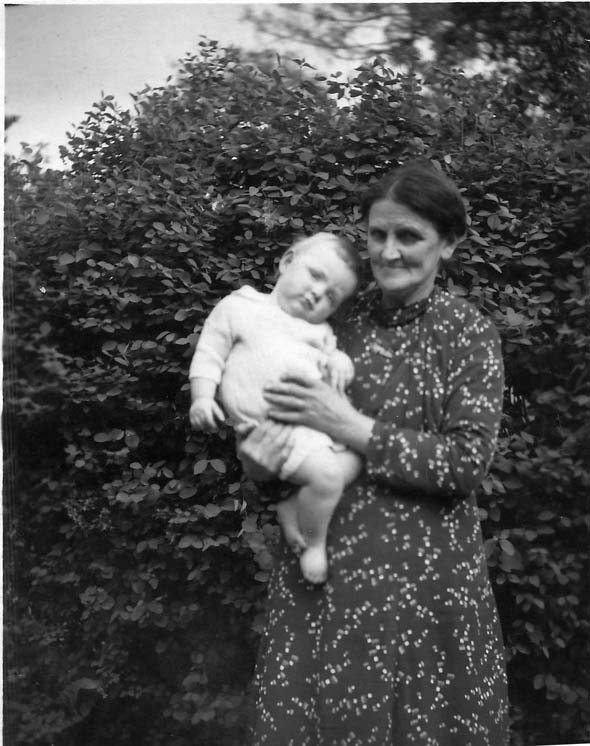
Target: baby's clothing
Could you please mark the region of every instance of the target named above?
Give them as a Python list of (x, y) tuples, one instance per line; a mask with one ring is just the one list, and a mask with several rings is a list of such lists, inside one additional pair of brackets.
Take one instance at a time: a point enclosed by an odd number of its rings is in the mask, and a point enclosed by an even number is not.
[(336, 443), (326, 434), (320, 431), (304, 426), (299, 425), (297, 426), (290, 426), (291, 430), (289, 437), (288, 444), (291, 449), (288, 457), (281, 469), (279, 476), (282, 480), (289, 480), (301, 465), (306, 458), (311, 454), (327, 448), (335, 452), (340, 452), (346, 449), (341, 443)]
[[(205, 322), (190, 367), (189, 378), (206, 378), (218, 384), (221, 401), (231, 424), (238, 433), (244, 433), (268, 417), (268, 406), (263, 395), (264, 386), (279, 379), (286, 374), (299, 375), (319, 379), (331, 353), (336, 350), (336, 338), (328, 323), (313, 324), (283, 311), (269, 294), (263, 294), (248, 286), (244, 286), (225, 297), (215, 307)], [(307, 455), (323, 447), (338, 448), (326, 434), (301, 426), (294, 426), (291, 435), (292, 452), (280, 475), (284, 480), (295, 472)]]

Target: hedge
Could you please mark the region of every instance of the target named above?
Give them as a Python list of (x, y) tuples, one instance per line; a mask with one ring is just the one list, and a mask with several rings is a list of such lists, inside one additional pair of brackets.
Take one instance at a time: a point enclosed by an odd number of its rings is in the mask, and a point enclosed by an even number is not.
[(350, 82), (316, 73), (301, 61), (294, 75), (278, 68), (267, 75), (232, 51), (204, 41), (198, 52), (181, 61), (176, 79), (136, 94), (134, 112), (122, 111), (108, 95), (91, 109), (62, 152), (69, 170), (44, 172), (34, 152), (6, 162), (5, 359), (5, 735), (16, 744), (187, 746), (243, 746), (250, 709), (248, 694), (277, 527), (272, 504), (278, 486), (261, 492), (241, 474), (229, 430), (212, 437), (189, 431), (186, 371), (203, 319), (220, 297), (244, 283), (268, 289), (278, 257), (296, 234), (338, 229), (362, 244), (364, 235), (358, 204), (360, 193), (391, 166), (417, 156), (428, 158), (461, 184), (469, 213), (469, 234), (440, 282), (490, 314), (502, 334), (507, 375), (505, 412), (497, 457), (480, 493), (482, 524), (508, 651), (514, 746), (590, 739), (588, 537), (590, 522), (590, 353), (588, 295), (590, 278), (589, 139), (584, 121), (553, 121), (551, 113), (523, 115), (504, 81), (431, 68), (423, 80), (394, 73), (379, 59), (358, 69)]

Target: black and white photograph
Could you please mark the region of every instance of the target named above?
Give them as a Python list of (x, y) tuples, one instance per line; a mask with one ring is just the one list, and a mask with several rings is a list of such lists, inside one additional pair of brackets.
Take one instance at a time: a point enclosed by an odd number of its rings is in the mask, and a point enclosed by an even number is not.
[(19, 746), (590, 746), (590, 2), (281, 3), (31, 2), (4, 4), (3, 363), (3, 744)]

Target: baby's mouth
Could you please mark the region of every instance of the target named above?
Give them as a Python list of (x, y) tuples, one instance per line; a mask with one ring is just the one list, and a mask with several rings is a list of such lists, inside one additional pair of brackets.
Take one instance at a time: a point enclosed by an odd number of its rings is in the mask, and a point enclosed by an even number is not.
[(313, 299), (310, 298), (306, 296), (303, 299), (303, 303), (305, 307), (309, 310), (313, 310), (315, 304), (314, 303)]

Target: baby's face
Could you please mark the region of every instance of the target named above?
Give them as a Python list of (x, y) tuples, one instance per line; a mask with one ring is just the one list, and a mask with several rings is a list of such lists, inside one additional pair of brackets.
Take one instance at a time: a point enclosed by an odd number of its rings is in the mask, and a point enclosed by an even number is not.
[(279, 278), (275, 286), (274, 293), (281, 308), (287, 313), (313, 323), (321, 323), (334, 313), (341, 303), (354, 292), (357, 282), (357, 275), (345, 262), (331, 245), (323, 245), (319, 244), (294, 253), (288, 251), (279, 264)]

